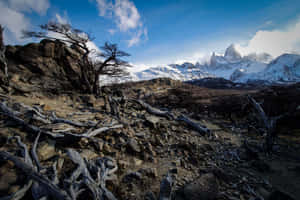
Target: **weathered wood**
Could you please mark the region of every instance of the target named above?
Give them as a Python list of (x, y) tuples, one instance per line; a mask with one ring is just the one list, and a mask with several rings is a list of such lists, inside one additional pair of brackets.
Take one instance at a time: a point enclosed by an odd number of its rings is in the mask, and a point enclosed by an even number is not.
[(211, 133), (210, 129), (206, 128), (208, 127), (203, 126), (198, 123), (195, 122), (186, 116), (182, 115), (178, 117), (177, 120), (180, 121), (184, 121), (186, 123), (202, 135), (206, 135)]
[(16, 192), (8, 196), (2, 197), (0, 197), (0, 200), (20, 200), (24, 197), (27, 192), (31, 187), (33, 182), (32, 180), (29, 180), (23, 187)]
[(259, 103), (257, 103), (255, 99), (249, 96), (248, 97), (248, 98), (250, 102), (253, 106), (256, 111), (257, 111), (259, 120), (261, 121), (263, 126), (265, 127), (267, 135), (266, 133), (266, 135), (264, 144), (265, 150), (265, 151), (269, 153), (272, 152), (274, 141), (276, 134), (276, 127), (277, 121), (286, 115), (282, 115), (274, 117), (268, 117), (265, 113), (265, 112)]
[[(78, 152), (72, 149), (68, 149), (67, 152), (68, 155), (73, 162), (78, 165), (77, 169), (75, 170), (68, 181), (71, 185), (70, 189), (71, 189), (70, 193), (74, 194), (71, 196), (76, 196), (80, 187), (76, 186), (77, 185), (76, 181), (81, 174), (84, 177), (82, 181), (92, 193), (93, 195), (93, 199), (98, 200), (106, 200), (104, 199), (112, 200), (116, 200), (116, 199), (112, 193), (105, 187), (105, 182), (111, 169), (108, 168), (103, 161), (99, 159), (97, 163), (89, 163), (84, 161)], [(95, 173), (97, 174), (97, 179), (99, 180), (94, 180), (91, 175), (88, 167), (87, 164), (89, 164), (93, 166), (91, 167), (96, 169)], [(113, 171), (115, 171), (114, 168)]]
[(5, 55), (6, 47), (4, 43), (3, 33), (4, 29), (0, 24), (0, 64), (1, 64), (0, 66), (3, 67), (4, 74), (7, 79), (8, 77), (8, 70), (7, 63)]
[(172, 194), (172, 189), (174, 181), (170, 173), (168, 173), (166, 177), (161, 181), (160, 188), (159, 198), (157, 199), (162, 200), (171, 200)]
[(151, 114), (163, 117), (170, 119), (175, 119), (174, 115), (168, 111), (163, 111), (159, 109), (155, 108), (150, 105), (139, 99), (140, 100), (131, 100), (138, 103), (144, 108)]
[(41, 133), (39, 132), (35, 140), (31, 150), (31, 154), (34, 161), (37, 166), (38, 171), (39, 171), (43, 168), (42, 167), (39, 161), (37, 153), (37, 147), (38, 143)]
[(90, 138), (95, 136), (99, 134), (107, 131), (112, 129), (123, 128), (123, 125), (121, 124), (116, 124), (118, 125), (114, 125), (109, 127), (102, 127), (93, 131), (85, 133), (80, 135), (82, 137), (86, 137)]
[(77, 127), (91, 127), (96, 125), (96, 123), (88, 122), (90, 123), (84, 124), (86, 123), (77, 122), (61, 118), (59, 118), (54, 114), (56, 113), (52, 112), (52, 117), (50, 118), (52, 123), (63, 123), (71, 125)]
[(57, 186), (53, 184), (45, 177), (37, 172), (36, 172), (34, 168), (23, 161), (17, 157), (10, 154), (4, 151), (0, 151), (0, 155), (3, 159), (12, 161), (15, 165), (17, 167), (20, 169), (27, 175), (35, 181), (36, 181), (43, 186), (53, 198), (62, 200), (67, 199), (67, 200), (71, 199), (65, 192), (60, 190)]
[(16, 117), (16, 112), (13, 111), (4, 104), (6, 103), (1, 102), (0, 105), (0, 110), (1, 114), (5, 115), (6, 116), (10, 119), (14, 121), (18, 125), (24, 126), (23, 127), (31, 132), (36, 133), (36, 134), (41, 133), (49, 135), (52, 137), (57, 138), (61, 138), (65, 136), (63, 135), (58, 133), (54, 133), (40, 129), (40, 128), (33, 125), (28, 124), (22, 119), (17, 116)]

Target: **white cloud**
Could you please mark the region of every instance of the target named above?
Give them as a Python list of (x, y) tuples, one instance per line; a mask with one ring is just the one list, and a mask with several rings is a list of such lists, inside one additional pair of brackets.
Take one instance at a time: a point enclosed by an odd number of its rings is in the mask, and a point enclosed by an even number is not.
[[(114, 2), (111, 0), (96, 0), (99, 13), (100, 16), (113, 17), (114, 20), (116, 25), (121, 32), (129, 32), (132, 37), (128, 42), (128, 46), (130, 47), (135, 45), (138, 44), (143, 36), (147, 41), (148, 35), (147, 37), (147, 32), (141, 20), (141, 17), (138, 11), (138, 10), (133, 2), (129, 0), (115, 0)], [(108, 32), (109, 32), (113, 35), (116, 31), (115, 29), (109, 29)]]
[(189, 62), (195, 64), (198, 62), (201, 64), (203, 64), (209, 62), (211, 54), (209, 53), (199, 52), (195, 52), (190, 56), (188, 56), (180, 58), (172, 62), (173, 63), (178, 64), (182, 64), (186, 62)]
[(147, 39), (148, 41), (148, 33), (147, 28), (143, 28), (145, 29), (139, 29), (129, 41), (128, 39), (128, 47), (131, 47), (138, 44), (141, 40), (143, 36), (144, 37), (146, 41)]
[[(22, 13), (12, 9), (7, 6), (4, 2), (0, 2), (0, 24), (2, 24), (5, 28), (6, 29), (4, 35), (4, 36), (6, 43), (9, 36), (10, 43), (13, 40), (21, 41), (22, 34), (22, 30), (27, 29), (30, 25), (30, 21)], [(8, 32), (8, 31), (11, 33), (10, 35)]]
[(113, 8), (113, 4), (111, 0), (96, 0), (98, 6), (99, 14), (100, 16), (104, 16), (109, 15), (110, 17)]
[(22, 36), (22, 31), (25, 30), (29, 29), (31, 25), (30, 20), (29, 18), (25, 16), (24, 12), (35, 12), (41, 15), (44, 15), (50, 6), (48, 0), (10, 0), (6, 1), (0, 1), (0, 24), (2, 24), (5, 28), (4, 36), (6, 44), (7, 43), (19, 43), (23, 41)]
[(64, 16), (59, 15), (61, 14), (56, 13), (55, 17), (58, 23), (63, 24), (69, 24), (70, 23), (66, 12), (64, 12)]
[(114, 35), (115, 34), (117, 30), (113, 29), (109, 29), (108, 32), (112, 35)]
[(140, 15), (138, 11), (133, 2), (131, 2), (128, 0), (116, 0), (116, 2), (114, 6), (114, 11), (116, 18), (116, 22), (118, 26), (121, 31), (128, 31), (129, 29), (133, 29), (140, 25), (141, 24), (140, 19)]
[(292, 24), (286, 28), (281, 30), (270, 30), (272, 31), (265, 30), (261, 30), (257, 31), (255, 35), (248, 41), (247, 45), (237, 45), (238, 50), (244, 55), (251, 53), (261, 53), (265, 52), (271, 54), (274, 58), (284, 53), (291, 53), (300, 52), (300, 18), (296, 23)]
[(48, 0), (8, 0), (9, 7), (14, 9), (18, 11), (24, 11), (29, 12), (33, 11), (39, 13), (40, 15), (44, 15), (50, 6), (50, 4)]

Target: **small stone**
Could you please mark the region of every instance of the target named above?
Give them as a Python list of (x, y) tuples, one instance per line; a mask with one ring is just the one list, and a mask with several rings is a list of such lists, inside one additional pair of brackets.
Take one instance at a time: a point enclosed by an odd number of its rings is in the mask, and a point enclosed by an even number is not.
[(137, 170), (142, 174), (148, 177), (155, 178), (158, 176), (157, 173), (157, 172), (156, 168), (144, 168)]
[(48, 140), (40, 144), (38, 149), (37, 152), (39, 157), (41, 161), (47, 160), (52, 157), (56, 155), (55, 146), (56, 142), (53, 140), (48, 139)]
[(178, 167), (180, 166), (181, 162), (181, 160), (179, 159), (175, 159), (177, 160), (172, 161), (172, 165)]
[(88, 149), (84, 149), (80, 154), (82, 157), (88, 159), (86, 160), (90, 160), (99, 156), (94, 152)]
[(177, 127), (172, 125), (171, 128), (172, 131), (176, 131), (177, 129)]
[(123, 145), (124, 144), (126, 143), (125, 139), (122, 137), (117, 138), (119, 139), (119, 143)]
[(64, 158), (62, 158), (60, 157), (57, 162), (57, 169), (59, 172), (62, 168), (64, 163)]
[(103, 148), (104, 151), (108, 153), (111, 153), (112, 151), (112, 149), (110, 145), (106, 143), (104, 143)]
[(127, 144), (127, 150), (131, 153), (138, 153), (142, 150), (141, 149), (138, 143), (135, 139), (131, 138), (131, 140), (130, 138)]
[(52, 110), (51, 106), (50, 106), (47, 104), (46, 103), (43, 107), (44, 111), (51, 111)]
[(89, 144), (89, 142), (87, 138), (81, 138), (79, 142), (80, 146), (83, 147)]
[(154, 116), (148, 115), (145, 116), (146, 121), (152, 128), (156, 128), (157, 126), (157, 124), (160, 120), (160, 118)]
[(146, 137), (146, 133), (144, 132), (139, 132), (134, 135), (141, 138), (145, 138)]
[(123, 160), (119, 160), (118, 162), (118, 166), (120, 169), (124, 169), (128, 168), (129, 164), (129, 162)]
[(103, 151), (104, 146), (104, 142), (100, 140), (101, 141), (96, 142), (96, 146), (98, 151)]
[(133, 158), (133, 162), (135, 166), (139, 166), (144, 162), (142, 160), (135, 158)]
[(142, 176), (142, 174), (138, 172), (131, 172), (127, 174), (126, 174), (122, 180), (124, 182), (130, 183), (131, 182), (134, 180), (141, 180)]

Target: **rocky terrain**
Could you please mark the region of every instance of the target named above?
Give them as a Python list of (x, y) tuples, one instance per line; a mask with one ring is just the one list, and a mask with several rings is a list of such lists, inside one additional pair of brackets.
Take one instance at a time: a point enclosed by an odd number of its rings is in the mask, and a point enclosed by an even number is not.
[[(45, 40), (40, 43), (23, 46), (7, 46), (7, 53), (10, 84), (0, 91), (0, 199), (136, 199), (217, 200), (259, 200), (300, 199), (300, 129), (299, 125), (300, 113), (300, 84), (282, 86), (250, 87), (239, 88), (208, 84), (199, 86), (164, 78), (141, 82), (120, 84), (103, 87), (100, 97), (79, 93), (76, 89), (77, 79), (72, 74), (76, 69), (76, 54), (71, 48), (58, 42)], [(267, 129), (263, 123), (251, 99), (259, 103), (268, 119), (279, 116), (276, 126), (276, 139), (271, 152), (266, 152), (264, 145)]]

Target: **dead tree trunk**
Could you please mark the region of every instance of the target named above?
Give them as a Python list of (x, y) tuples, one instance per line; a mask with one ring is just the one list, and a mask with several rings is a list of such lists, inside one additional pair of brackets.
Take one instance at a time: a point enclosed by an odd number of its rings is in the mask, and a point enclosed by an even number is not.
[(266, 131), (266, 135), (265, 139), (264, 144), (265, 151), (269, 153), (272, 152), (273, 144), (274, 144), (274, 140), (276, 136), (276, 127), (277, 121), (283, 117), (285, 115), (282, 115), (274, 117), (268, 117), (263, 109), (259, 103), (257, 103), (255, 99), (249, 96), (248, 97), (248, 98), (250, 102), (258, 114), (259, 117), (258, 117), (264, 127)]
[(2, 72), (3, 70), (4, 76), (0, 83), (2, 88), (6, 91), (7, 91), (7, 87), (9, 82), (8, 81), (8, 68), (6, 59), (5, 54), (6, 48), (4, 42), (3, 33), (4, 29), (0, 24), (0, 65)]

